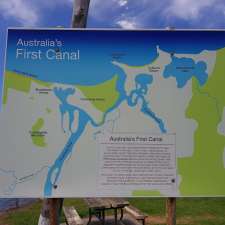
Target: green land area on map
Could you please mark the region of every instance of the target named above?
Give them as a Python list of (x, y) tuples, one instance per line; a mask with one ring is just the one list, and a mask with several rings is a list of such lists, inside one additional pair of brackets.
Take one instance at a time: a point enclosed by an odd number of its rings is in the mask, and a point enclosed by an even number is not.
[(225, 186), (225, 182), (220, 182), (225, 180), (225, 171), (223, 163), (223, 153), (225, 146), (225, 137), (221, 134), (218, 133), (218, 126), (222, 119), (222, 115), (225, 104), (225, 93), (224, 89), (225, 79), (225, 65), (224, 61), (225, 55), (225, 49), (221, 49), (217, 53), (214, 69), (207, 82), (203, 87), (200, 87), (196, 79), (193, 78), (193, 96), (186, 112), (187, 117), (196, 121), (197, 121), (198, 125), (194, 135), (194, 151), (192, 156), (187, 158), (179, 158), (178, 163), (178, 170), (182, 177), (182, 180), (179, 188), (182, 196), (187, 196), (193, 195), (196, 196), (207, 196), (224, 195)]

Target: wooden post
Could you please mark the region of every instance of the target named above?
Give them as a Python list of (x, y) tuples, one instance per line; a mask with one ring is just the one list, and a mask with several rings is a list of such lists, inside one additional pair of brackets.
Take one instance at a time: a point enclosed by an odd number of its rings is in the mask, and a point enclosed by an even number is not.
[(57, 198), (48, 199), (50, 200), (50, 225), (58, 225), (60, 221), (61, 207), (61, 206), (63, 199)]
[[(167, 225), (176, 225), (176, 198), (172, 197), (174, 198), (168, 198), (166, 202), (166, 213), (167, 221)], [(174, 27), (170, 27), (170, 26), (165, 29), (172, 31), (177, 29)]]
[(87, 23), (88, 12), (89, 8), (90, 0), (74, 0), (74, 7), (72, 21), (72, 27), (75, 28), (85, 28)]
[(166, 201), (166, 213), (167, 221), (167, 225), (176, 225), (176, 198), (168, 198)]
[[(63, 202), (63, 198), (61, 198), (56, 199), (44, 199), (41, 215), (40, 216), (38, 225), (59, 225), (59, 220), (62, 209)], [(88, 12), (89, 8), (90, 0), (74, 0), (73, 10), (72, 23), (72, 28), (85, 28), (87, 23)]]

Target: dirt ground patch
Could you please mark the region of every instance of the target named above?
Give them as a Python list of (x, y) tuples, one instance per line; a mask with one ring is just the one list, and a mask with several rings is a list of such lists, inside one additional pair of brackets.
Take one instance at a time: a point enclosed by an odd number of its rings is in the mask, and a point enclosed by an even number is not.
[[(214, 220), (216, 219), (215, 216), (209, 214), (205, 214), (195, 217), (189, 216), (181, 217), (177, 219), (177, 224), (181, 224), (179, 225), (186, 224), (199, 224), (200, 221), (207, 220)], [(146, 223), (149, 224), (155, 224), (159, 225), (162, 224), (166, 224), (166, 217), (158, 216), (150, 216), (146, 219)]]
[(0, 224), (3, 225), (9, 225), (4, 222), (6, 218), (5, 214), (1, 213), (0, 214)]
[(166, 218), (165, 217), (155, 216), (149, 216), (148, 218), (147, 216), (146, 223), (149, 224), (165, 224), (166, 222)]

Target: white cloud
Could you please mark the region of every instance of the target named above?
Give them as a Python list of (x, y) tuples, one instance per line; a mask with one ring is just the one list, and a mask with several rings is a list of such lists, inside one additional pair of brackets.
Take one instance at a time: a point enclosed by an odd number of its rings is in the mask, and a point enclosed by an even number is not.
[(173, 16), (175, 16), (179, 18), (187, 20), (190, 19), (197, 19), (200, 15), (202, 10), (207, 7), (214, 7), (218, 1), (216, 0), (173, 0), (171, 5), (163, 12), (166, 13), (168, 17)]
[(108, 23), (110, 27), (113, 27), (118, 26), (122, 28), (129, 29), (133, 29), (137, 27), (137, 24), (133, 22), (133, 20), (128, 19), (133, 17), (133, 15), (130, 16), (126, 14), (128, 14), (134, 12), (127, 9), (129, 9), (128, 5), (133, 2), (130, 0), (91, 0), (90, 3), (89, 16), (90, 20), (93, 19), (96, 21), (99, 21), (104, 23)]
[(132, 24), (134, 23), (129, 21), (135, 21), (131, 19), (135, 17), (136, 27), (159, 27), (161, 28), (169, 26), (181, 26), (182, 23), (183, 28), (190, 27), (197, 28), (195, 27), (204, 28), (216, 28), (225, 26), (225, 0), (155, 0), (91, 0), (89, 18), (104, 24), (104, 25), (113, 27), (118, 25), (122, 27), (126, 26), (127, 21)]
[(120, 7), (124, 6), (128, 4), (128, 0), (119, 0), (118, 2), (119, 6), (122, 6)]
[(12, 18), (17, 20), (17, 21), (23, 25), (31, 26), (36, 24), (38, 21), (39, 20), (37, 11), (35, 9), (29, 1), (21, 0), (1, 0), (0, 3), (0, 12), (4, 18), (8, 19)]
[(65, 5), (72, 8), (74, 0), (0, 0), (0, 14), (5, 20), (11, 19), (15, 20), (19, 23), (24, 26), (30, 26), (41, 25), (41, 20), (45, 18), (44, 17), (43, 12), (47, 10), (48, 10), (51, 14), (53, 9), (61, 7), (59, 6), (61, 5)]
[(129, 2), (129, 0), (90, 0), (90, 7), (89, 14), (94, 18), (100, 20), (109, 19), (108, 16), (109, 14), (113, 15), (118, 16), (118, 10), (120, 10), (122, 6), (123, 7), (126, 9)]
[(112, 11), (114, 10), (116, 6), (114, 1), (108, 0), (91, 0), (90, 3), (90, 8), (89, 13), (94, 17), (98, 19), (102, 18), (103, 16), (107, 15), (107, 13)]
[(125, 20), (120, 20), (116, 22), (118, 23), (115, 23), (121, 27), (121, 28), (126, 29), (133, 29), (137, 28), (137, 24), (135, 22), (124, 19)]
[[(133, 29), (139, 27), (147, 27), (168, 26), (175, 23), (181, 19), (185, 20), (192, 25), (199, 24), (202, 26), (208, 27), (211, 22), (213, 27), (217, 24), (224, 24), (224, 19), (219, 19), (225, 15), (225, 0), (143, 0), (91, 0), (90, 3), (89, 19), (114, 27), (115, 26), (119, 26), (123, 28)], [(46, 12), (52, 13), (63, 5), (72, 8), (74, 0), (0, 0), (0, 16), (7, 20), (15, 20), (23, 26), (39, 26), (45, 22), (45, 16)], [(210, 19), (210, 15), (214, 15), (213, 19)]]

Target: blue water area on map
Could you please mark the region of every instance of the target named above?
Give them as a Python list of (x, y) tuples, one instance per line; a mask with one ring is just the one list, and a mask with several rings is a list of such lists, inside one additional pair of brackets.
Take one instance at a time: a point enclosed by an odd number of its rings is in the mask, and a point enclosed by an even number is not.
[[(56, 159), (54, 163), (50, 168), (45, 182), (44, 193), (45, 196), (51, 196), (52, 194), (52, 190), (55, 186), (56, 189), (58, 187), (56, 185), (59, 178), (64, 162), (73, 150), (75, 144), (84, 131), (87, 124), (91, 119), (85, 111), (75, 106), (71, 105), (67, 103), (67, 99), (69, 95), (74, 94), (75, 90), (70, 88), (66, 89), (59, 88), (55, 88), (54, 91), (55, 95), (58, 97), (61, 102), (60, 106), (59, 106), (61, 114), (62, 126), (63, 128), (63, 118), (65, 113), (69, 113), (69, 129), (71, 133), (69, 138), (65, 146)], [(78, 110), (79, 116), (78, 124), (77, 126), (77, 130), (74, 132), (72, 132), (72, 124), (74, 120), (74, 112)], [(63, 131), (65, 132), (64, 128)]]
[[(82, 32), (73, 32), (69, 31), (64, 33), (53, 31), (49, 33), (41, 32), (28, 33), (24, 40), (30, 40), (34, 39), (43, 40), (48, 39), (55, 40), (56, 38), (63, 41), (63, 46), (59, 48), (61, 52), (70, 52), (79, 50), (80, 54), (80, 59), (76, 61), (66, 60), (48, 60), (44, 57), (39, 60), (25, 59), (22, 57), (15, 59), (17, 48), (16, 43), (21, 35), (9, 36), (9, 42), (7, 58), (7, 69), (21, 71), (34, 76), (39, 80), (51, 82), (58, 82), (66, 84), (93, 85), (103, 82), (112, 78), (120, 69), (112, 64), (112, 60), (128, 63), (132, 65), (140, 65), (149, 63), (157, 57), (156, 44), (146, 41), (146, 36), (140, 36), (140, 40), (136, 40), (136, 36), (132, 35), (130, 36), (124, 32), (122, 36), (114, 35), (113, 32), (106, 33), (92, 32), (91, 31), (86, 34)], [(26, 47), (26, 51), (34, 51), (41, 50), (44, 54), (50, 47)], [(127, 43), (128, 39), (131, 45)]]
[(72, 124), (74, 120), (74, 107), (68, 104), (66, 104), (67, 97), (70, 95), (73, 95), (75, 93), (75, 89), (71, 88), (68, 88), (64, 90), (61, 88), (54, 88), (53, 90), (55, 94), (59, 99), (61, 102), (60, 106), (59, 106), (61, 114), (61, 126), (65, 133), (65, 131), (63, 125), (63, 119), (66, 112), (68, 112), (69, 116), (69, 129), (71, 132), (72, 128)]
[(148, 89), (148, 85), (152, 83), (153, 81), (153, 77), (145, 74), (140, 74), (135, 77), (136, 89), (140, 89), (143, 93), (143, 94), (147, 94)]
[(177, 82), (177, 87), (179, 88), (183, 88), (186, 84), (192, 77), (196, 77), (196, 78), (201, 86), (205, 84), (208, 78), (208, 74), (206, 72), (207, 66), (205, 62), (201, 61), (195, 63), (193, 59), (189, 58), (178, 58), (174, 56), (172, 56), (172, 61), (169, 65), (165, 66), (165, 68), (163, 74), (164, 78), (175, 77)]
[[(157, 46), (164, 51), (171, 53), (190, 53), (195, 54), (199, 53), (203, 50), (215, 50), (225, 46), (225, 32), (187, 31), (168, 32), (162, 31), (94, 31), (90, 30), (86, 31), (74, 31), (68, 30), (64, 31), (56, 30), (41, 31), (37, 30), (9, 30), (8, 40), (7, 61), (6, 66), (7, 70), (15, 70), (27, 73), (42, 81), (57, 82), (68, 84), (93, 85), (111, 79), (119, 70), (111, 63), (113, 60), (135, 66), (144, 65), (152, 62), (157, 56)], [(44, 57), (38, 60), (26, 59), (23, 57), (16, 58), (16, 51), (18, 48), (26, 49), (26, 51), (36, 51), (40, 50), (44, 53), (49, 49), (54, 49), (62, 52), (80, 51), (80, 60), (76, 61), (62, 60), (64, 61), (52, 60), (48, 60)], [(38, 40), (61, 40), (64, 46), (58, 47), (35, 47), (37, 46), (26, 47), (18, 46), (17, 43), (21, 37), (23, 41)]]
[(150, 75), (142, 74), (140, 74), (136, 76), (135, 81), (136, 85), (136, 89), (132, 90), (130, 94), (127, 98), (127, 102), (129, 106), (133, 107), (137, 105), (140, 100), (141, 104), (141, 112), (148, 116), (149, 118), (154, 120), (159, 127), (161, 132), (164, 133), (168, 132), (167, 131), (165, 127), (165, 125), (162, 119), (157, 116), (151, 109), (149, 102), (146, 100), (145, 95), (146, 95), (148, 91), (148, 87), (153, 81), (153, 77)]
[[(74, 110), (78, 110), (79, 112), (79, 118), (78, 127), (75, 133), (72, 132), (65, 146), (55, 161), (53, 165), (49, 169), (45, 184), (44, 191), (44, 195), (47, 196), (51, 196), (52, 194), (52, 189), (57, 186), (54, 185), (56, 185), (58, 180), (61, 173), (62, 167), (65, 161), (73, 150), (74, 150), (74, 146), (77, 141), (84, 131), (87, 124), (90, 120), (89, 116), (82, 110), (75, 107), (74, 106)], [(55, 175), (55, 177), (52, 176)]]

